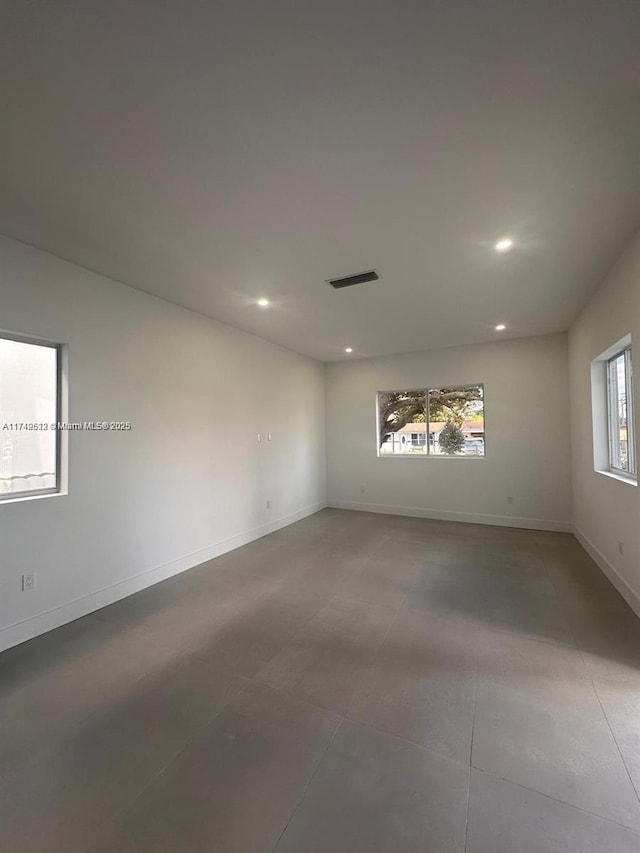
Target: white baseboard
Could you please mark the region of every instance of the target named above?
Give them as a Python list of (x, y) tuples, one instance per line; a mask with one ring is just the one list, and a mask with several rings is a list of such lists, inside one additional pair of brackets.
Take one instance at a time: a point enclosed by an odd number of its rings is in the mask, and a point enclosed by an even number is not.
[(326, 508), (325, 502), (305, 507), (293, 513), (262, 525), (128, 578), (55, 608), (0, 629), (0, 652), (89, 614), (119, 600), (253, 541)]
[(328, 506), (332, 508), (432, 519), (477, 524), (569, 533), (574, 532), (571, 522), (507, 516), (503, 516), (438, 510), (425, 508), (375, 504), (335, 500), (329, 502)]
[(636, 614), (640, 617), (640, 595), (635, 591), (595, 545), (586, 536), (577, 526), (574, 526), (574, 534), (578, 541), (625, 600)]

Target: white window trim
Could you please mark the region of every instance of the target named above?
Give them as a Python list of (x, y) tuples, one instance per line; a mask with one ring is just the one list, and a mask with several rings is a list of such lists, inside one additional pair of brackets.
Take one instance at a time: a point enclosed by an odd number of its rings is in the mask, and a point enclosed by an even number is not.
[[(64, 422), (68, 420), (68, 359), (67, 346), (61, 343), (31, 335), (0, 329), (0, 338), (56, 349), (56, 422)], [(58, 430), (56, 438), (56, 485), (49, 489), (36, 489), (32, 491), (10, 492), (0, 496), (0, 506), (29, 501), (62, 496), (68, 494), (68, 434), (66, 430)]]
[[(637, 475), (635, 452), (635, 435), (633, 411), (633, 385), (631, 347), (627, 346), (607, 360), (608, 405), (609, 427), (609, 469), (611, 473), (627, 478), (634, 479)], [(611, 369), (612, 365), (621, 355), (625, 359), (625, 385), (627, 436), (627, 454), (628, 470), (620, 468), (614, 464), (613, 453), (613, 436), (619, 429), (617, 416), (618, 404), (618, 391), (612, 382)]]
[[(611, 398), (609, 384), (609, 364), (611, 360), (627, 350), (631, 350), (631, 335), (629, 333), (604, 351), (591, 362), (592, 422), (594, 472), (637, 488), (637, 473), (631, 473), (613, 467), (611, 463), (611, 448), (610, 444), (611, 424)], [(627, 379), (627, 421), (630, 428), (628, 441), (630, 457), (635, 462), (636, 458), (635, 411), (632, 371), (628, 372)]]

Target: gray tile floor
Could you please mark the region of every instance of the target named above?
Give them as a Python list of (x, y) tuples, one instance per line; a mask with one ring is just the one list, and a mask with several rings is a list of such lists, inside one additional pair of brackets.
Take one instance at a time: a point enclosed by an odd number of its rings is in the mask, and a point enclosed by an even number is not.
[(640, 623), (571, 536), (327, 510), (299, 523), (58, 630), (0, 655), (0, 850), (10, 853), (202, 853), (552, 853), (638, 853), (640, 847)]

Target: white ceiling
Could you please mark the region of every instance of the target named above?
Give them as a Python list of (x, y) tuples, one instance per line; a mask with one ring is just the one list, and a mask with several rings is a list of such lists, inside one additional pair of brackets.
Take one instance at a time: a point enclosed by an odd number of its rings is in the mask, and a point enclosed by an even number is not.
[[(495, 323), (507, 323), (503, 336), (524, 336), (565, 329), (640, 222), (640, 3), (629, 0), (398, 0), (167, 2), (144, 0), (33, 0), (2, 5), (0, 74), (3, 100), (0, 169), (0, 231), (107, 275), (322, 360), (344, 359), (343, 347), (354, 347), (352, 358), (493, 340)], [(381, 281), (336, 292), (323, 281), (374, 267), (383, 275)], [(513, 252), (498, 257), (492, 243), (506, 233), (517, 241)], [(255, 306), (260, 295), (273, 301), (267, 310)]]

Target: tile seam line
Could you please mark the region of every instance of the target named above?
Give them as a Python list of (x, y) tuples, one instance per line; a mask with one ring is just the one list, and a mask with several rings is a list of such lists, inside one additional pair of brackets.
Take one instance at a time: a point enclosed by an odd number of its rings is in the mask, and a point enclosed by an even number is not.
[(470, 800), (471, 788), (471, 773), (476, 717), (477, 699), (478, 677), (480, 649), (478, 644), (476, 648), (473, 706), (471, 741), (469, 755), (469, 772), (467, 796), (467, 805), (465, 821), (465, 843), (464, 847), (465, 853), (468, 849), (469, 829)]
[(517, 631), (512, 628), (491, 627), (490, 630), (500, 635), (513, 636), (515, 632), (519, 638), (552, 647), (572, 651), (580, 651), (579, 646), (575, 643), (571, 645), (564, 642), (551, 639), (546, 639)]
[[(600, 698), (593, 676), (585, 660), (583, 648), (578, 642), (574, 633), (569, 619), (566, 619), (573, 637), (585, 671), (592, 689), (607, 725), (623, 765), (626, 773), (639, 804), (640, 804), (640, 792), (635, 784), (624, 756), (612, 727), (608, 716)], [(552, 577), (551, 581), (564, 614), (564, 606), (556, 585)]]
[(591, 672), (585, 661), (582, 649), (579, 650), (581, 658), (599, 705), (620, 757), (628, 777), (633, 790), (640, 806), (640, 793), (634, 782), (619, 744), (610, 722), (609, 718), (603, 705), (601, 700)]
[(437, 751), (421, 743), (375, 726), (356, 718), (319, 704), (313, 702), (303, 697), (274, 685), (257, 677), (248, 679), (258, 685), (269, 688), (278, 694), (310, 706), (315, 709), (341, 717), (343, 721), (362, 727), (388, 738), (392, 738), (414, 747), (436, 758), (451, 762), (463, 768), (469, 768), (471, 764)]
[[(27, 766), (42, 757), (46, 757), (48, 753), (52, 752), (73, 739), (76, 735), (78, 729), (82, 726), (91, 725), (92, 720), (102, 717), (102, 712), (100, 708), (93, 708), (76, 720), (75, 726), (72, 732), (60, 735), (53, 743), (48, 743), (40, 748), (36, 749), (32, 756), (21, 766)], [(136, 688), (148, 681), (151, 683), (159, 677), (151, 673), (143, 673), (131, 680), (130, 688)], [(181, 656), (181, 652), (173, 647), (167, 647), (171, 655), (167, 662), (176, 662)], [(21, 698), (21, 693), (30, 688), (28, 683), (13, 691), (9, 691), (8, 696)], [(12, 772), (11, 770), (6, 774), (0, 771), (0, 781), (4, 780)], [(72, 668), (72, 663), (70, 662), (63, 667), (63, 673)]]
[(277, 839), (271, 853), (275, 853), (287, 831), (287, 830), (300, 806), (304, 800), (331, 746), (342, 726), (344, 722), (344, 718), (341, 715), (319, 759), (300, 797), (294, 806), (287, 820), (285, 825)]
[(545, 798), (581, 813), (605, 822), (605, 823), (616, 826), (629, 832), (640, 839), (640, 828), (634, 828), (591, 811), (567, 802), (551, 795), (536, 789), (528, 787), (504, 777), (497, 775), (474, 765), (471, 765), (471, 769), (518, 788)]
[[(228, 701), (219, 709), (211, 715), (192, 737), (188, 738), (181, 748), (169, 759), (165, 765), (158, 770), (127, 804), (115, 815), (110, 818), (106, 818), (103, 827), (107, 831), (123, 826), (126, 819), (135, 805), (142, 797), (166, 772), (172, 766), (176, 764), (201, 733), (205, 731), (207, 726), (217, 718), (234, 701), (247, 691), (250, 686), (250, 681), (242, 676), (236, 676), (247, 682), (230, 696)], [(91, 853), (96, 841), (92, 841), (88, 846), (82, 849), (82, 853)]]

